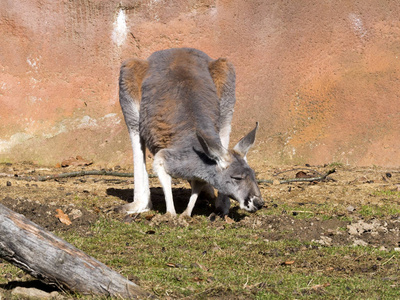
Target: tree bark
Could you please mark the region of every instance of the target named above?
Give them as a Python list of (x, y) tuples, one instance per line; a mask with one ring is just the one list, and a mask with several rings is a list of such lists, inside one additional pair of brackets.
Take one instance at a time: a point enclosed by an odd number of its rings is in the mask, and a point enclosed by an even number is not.
[(120, 275), (92, 257), (37, 225), (26, 218), (22, 215), (16, 213), (0, 204), (0, 258), (1, 258), (22, 269), (38, 279), (50, 284), (54, 285), (84, 294), (102, 295), (116, 297), (141, 299), (154, 297), (152, 295), (142, 290), (139, 286)]

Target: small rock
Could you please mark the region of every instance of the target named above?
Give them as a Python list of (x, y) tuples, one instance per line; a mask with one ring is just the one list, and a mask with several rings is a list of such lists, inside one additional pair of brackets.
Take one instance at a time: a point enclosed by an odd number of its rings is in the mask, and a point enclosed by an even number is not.
[(34, 288), (17, 287), (12, 290), (11, 294), (14, 296), (19, 297), (35, 298), (44, 299), (48, 299), (57, 297), (59, 293), (57, 292), (48, 293), (44, 291)]
[(280, 185), (280, 181), (278, 180), (273, 180), (273, 185)]
[(76, 219), (82, 217), (83, 214), (81, 210), (77, 209), (72, 209), (70, 213), (69, 214), (74, 221)]
[(395, 246), (394, 251), (400, 252), (400, 247), (396, 247)]
[(9, 181), (7, 181), (6, 185), (8, 186), (12, 186), (11, 182)]
[(83, 159), (81, 156), (76, 156), (76, 158), (71, 157), (68, 159), (62, 161), (61, 163), (61, 167), (76, 166), (88, 166), (94, 163), (93, 162), (93, 161)]
[(53, 299), (57, 299), (61, 298), (61, 299), (65, 298), (59, 293), (60, 292), (54, 291), (50, 293), (51, 298)]
[(332, 238), (331, 238), (324, 236), (320, 236), (320, 240), (313, 240), (316, 242), (322, 245), (330, 246), (332, 242)]
[(298, 178), (310, 178), (313, 176), (306, 174), (308, 173), (302, 172), (304, 171), (300, 171), (296, 173), (295, 177)]
[(373, 220), (369, 222), (365, 222), (362, 220), (357, 221), (357, 222), (347, 225), (348, 233), (351, 235), (357, 235), (359, 236), (367, 232), (371, 234), (371, 235), (375, 235), (375, 233), (379, 233), (380, 232), (385, 233), (389, 230), (386, 227), (381, 225), (380, 221), (376, 220)]
[(354, 212), (355, 210), (356, 209), (352, 206), (350, 205), (346, 208), (348, 212)]
[(236, 222), (228, 216), (226, 215), (224, 218), (226, 223), (229, 224), (233, 224)]
[(353, 242), (353, 246), (367, 246), (368, 244), (368, 243), (360, 239), (355, 239)]

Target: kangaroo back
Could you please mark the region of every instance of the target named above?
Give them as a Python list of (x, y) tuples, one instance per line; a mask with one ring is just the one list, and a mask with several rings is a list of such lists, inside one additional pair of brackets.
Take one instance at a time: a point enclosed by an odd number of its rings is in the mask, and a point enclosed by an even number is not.
[(196, 131), (202, 131), (217, 141), (219, 140), (219, 133), (220, 99), (217, 94), (217, 90), (210, 73), (209, 66), (212, 59), (202, 52), (194, 49), (172, 49), (154, 53), (148, 58), (148, 75), (143, 82), (142, 89), (142, 101), (140, 109), (140, 133), (150, 151), (154, 154), (161, 149), (174, 147), (179, 144), (179, 147), (192, 145), (197, 142)]

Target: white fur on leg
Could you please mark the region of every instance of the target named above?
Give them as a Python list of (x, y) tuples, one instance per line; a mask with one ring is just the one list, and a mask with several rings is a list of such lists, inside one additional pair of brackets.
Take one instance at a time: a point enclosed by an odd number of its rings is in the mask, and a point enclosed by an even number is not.
[(218, 196), (215, 203), (216, 211), (223, 216), (228, 215), (230, 207), (230, 200), (228, 196), (223, 194), (218, 193)]
[(163, 188), (165, 199), (167, 212), (171, 214), (172, 216), (176, 216), (176, 213), (173, 200), (172, 189), (171, 183), (172, 179), (170, 175), (166, 172), (164, 163), (163, 150), (161, 150), (154, 156), (153, 169), (155, 173), (156, 173)]
[(199, 195), (201, 191), (205, 184), (205, 183), (200, 181), (194, 180), (192, 180), (191, 185), (192, 190), (191, 193), (191, 197), (190, 197), (188, 205), (186, 209), (182, 214), (184, 216), (188, 216), (190, 217), (196, 202)]
[(134, 172), (134, 201), (131, 203), (125, 205), (124, 208), (127, 213), (139, 213), (147, 211), (152, 208), (152, 204), (150, 199), (150, 195), (148, 175), (146, 170), (145, 157), (145, 150), (144, 146), (142, 146), (140, 138), (138, 133), (134, 132), (130, 132), (130, 136), (132, 145), (133, 152)]
[(141, 149), (143, 157), (143, 165), (142, 163), (143, 169), (142, 174), (144, 175), (143, 178), (142, 183), (143, 181), (143, 188), (146, 199), (148, 199), (148, 206), (151, 210), (152, 206), (152, 204), (150, 196), (149, 179), (148, 174), (146, 168), (146, 149), (145, 142), (141, 139), (140, 141)]

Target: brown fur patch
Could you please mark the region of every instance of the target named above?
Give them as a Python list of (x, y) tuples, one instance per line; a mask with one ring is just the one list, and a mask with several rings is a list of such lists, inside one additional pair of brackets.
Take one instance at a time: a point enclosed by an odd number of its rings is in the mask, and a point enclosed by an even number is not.
[(173, 81), (188, 90), (198, 92), (201, 88), (200, 83), (198, 79), (201, 74), (199, 73), (201, 69), (198, 64), (197, 57), (192, 54), (185, 51), (181, 51), (176, 55), (175, 55), (169, 67), (170, 71), (169, 75)]
[(218, 96), (220, 99), (222, 95), (227, 81), (229, 72), (231, 72), (233, 68), (233, 65), (225, 58), (220, 58), (218, 59), (213, 61), (209, 63), (209, 71), (216, 87)]
[[(162, 149), (170, 147), (172, 135), (174, 131), (171, 122), (166, 118), (159, 117), (154, 120), (150, 129), (150, 133), (153, 138), (153, 146), (150, 150), (153, 154), (157, 153), (157, 152)], [(161, 116), (170, 116), (172, 112), (170, 110), (168, 106), (164, 106), (160, 111)]]
[(121, 71), (122, 76), (121, 80), (124, 87), (133, 99), (138, 103), (140, 102), (141, 96), (142, 83), (146, 75), (148, 68), (148, 62), (144, 60), (134, 58), (126, 61), (122, 64)]

